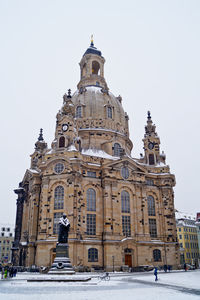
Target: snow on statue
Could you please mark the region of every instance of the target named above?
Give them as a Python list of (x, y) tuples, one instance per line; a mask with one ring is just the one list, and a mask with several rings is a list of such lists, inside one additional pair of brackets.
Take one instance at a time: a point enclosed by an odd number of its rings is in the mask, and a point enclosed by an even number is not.
[(70, 227), (70, 223), (65, 213), (62, 214), (64, 215), (60, 218), (59, 223), (59, 228), (58, 243), (68, 243), (68, 234)]

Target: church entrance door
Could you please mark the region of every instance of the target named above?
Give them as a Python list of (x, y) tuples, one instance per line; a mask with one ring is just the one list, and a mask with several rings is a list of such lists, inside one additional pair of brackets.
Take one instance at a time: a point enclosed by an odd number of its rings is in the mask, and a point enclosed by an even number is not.
[(132, 255), (128, 254), (125, 254), (125, 265), (129, 265), (127, 266), (132, 267)]

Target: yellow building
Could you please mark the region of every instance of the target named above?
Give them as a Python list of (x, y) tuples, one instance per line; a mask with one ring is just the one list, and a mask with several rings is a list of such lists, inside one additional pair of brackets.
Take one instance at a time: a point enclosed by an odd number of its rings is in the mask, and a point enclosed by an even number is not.
[(181, 255), (181, 264), (185, 263), (194, 265), (195, 264), (199, 265), (198, 264), (199, 258), (199, 253), (198, 236), (197, 231), (196, 220), (195, 216), (178, 212), (176, 213), (177, 227), (177, 235), (180, 247)]
[(171, 173), (164, 153), (160, 151), (160, 140), (149, 111), (143, 140), (144, 154), (139, 158), (132, 158), (131, 153), (133, 145), (129, 137), (128, 115), (123, 109), (121, 96), (116, 97), (110, 91), (104, 77), (104, 66), (105, 60), (100, 51), (95, 47), (92, 41), (90, 46), (83, 55), (80, 64), (81, 77), (76, 90), (71, 96), (71, 89), (63, 97), (63, 104), (57, 115), (55, 136), (50, 149), (44, 141), (42, 130), (35, 145), (35, 150), (31, 157), (31, 167), (26, 172), (23, 179), (15, 193), (18, 195), (15, 240), (13, 251), (13, 263), (24, 265), (50, 266), (55, 256), (58, 228), (58, 221), (64, 211), (66, 212), (71, 224), (69, 238), (69, 253), (72, 264), (77, 267), (92, 267), (110, 269), (120, 270), (123, 266), (136, 267), (143, 265), (161, 265), (165, 264), (178, 265), (178, 248), (174, 208), (174, 197), (173, 188), (175, 184), (175, 176)]
[(11, 260), (11, 252), (12, 244), (14, 240), (14, 226), (9, 224), (2, 224), (4, 223), (0, 224), (0, 264), (6, 264), (10, 262)]

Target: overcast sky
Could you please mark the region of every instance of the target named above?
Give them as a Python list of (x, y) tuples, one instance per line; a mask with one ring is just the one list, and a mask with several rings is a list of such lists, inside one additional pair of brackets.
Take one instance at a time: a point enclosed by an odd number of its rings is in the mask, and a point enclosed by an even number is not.
[(123, 100), (122, 104), (129, 117), (130, 135), (134, 145), (132, 153), (132, 157), (138, 157), (143, 150), (142, 141), (148, 110), (150, 110), (161, 141), (161, 150), (164, 150), (172, 173), (176, 175), (175, 200), (175, 208), (184, 212), (195, 213), (200, 210), (199, 202), (200, 142), (200, 39), (200, 1), (188, 0), (129, 1), (105, 0), (98, 1), (38, 0), (0, 0), (0, 97), (1, 101), (0, 120), (0, 157), (1, 173), (0, 222), (15, 223), (16, 197), (13, 190), (23, 178), (26, 169), (30, 167), (30, 155), (34, 150), (34, 145), (38, 137), (40, 128), (44, 128), (44, 137), (49, 146), (54, 138), (56, 115), (62, 104), (62, 96), (70, 87), (73, 93), (80, 78), (79, 61), (90, 43), (90, 36), (94, 33), (94, 44), (101, 51), (106, 60), (105, 67), (105, 77), (111, 92), (116, 96), (121, 95)]

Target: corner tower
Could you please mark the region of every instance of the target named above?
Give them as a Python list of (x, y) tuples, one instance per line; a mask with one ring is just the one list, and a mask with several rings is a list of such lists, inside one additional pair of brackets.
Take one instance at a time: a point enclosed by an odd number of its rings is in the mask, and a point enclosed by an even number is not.
[(160, 153), (160, 139), (156, 131), (156, 127), (153, 123), (151, 117), (150, 111), (148, 111), (147, 121), (147, 125), (145, 127), (145, 132), (143, 141), (144, 145), (144, 152), (145, 154), (144, 159), (144, 163), (148, 165), (152, 165), (153, 166), (162, 163), (166, 164), (165, 163), (166, 156), (165, 156), (164, 152)]

